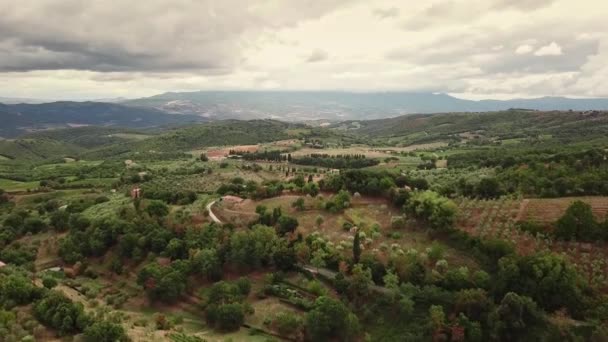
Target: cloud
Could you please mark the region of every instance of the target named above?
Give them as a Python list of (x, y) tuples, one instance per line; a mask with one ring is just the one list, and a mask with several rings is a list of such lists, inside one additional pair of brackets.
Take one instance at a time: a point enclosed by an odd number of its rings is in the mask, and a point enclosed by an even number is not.
[(608, 36), (605, 19), (608, 15), (608, 6), (598, 5), (597, 0), (433, 0), (427, 2), (388, 0), (261, 1), (229, 0), (152, 0), (121, 6), (102, 1), (84, 2), (76, 0), (37, 0), (26, 5), (9, 0), (0, 0), (0, 96), (59, 98), (84, 98), (137, 97), (168, 91), (210, 89), (353, 90), (401, 90), (464, 93), (487, 97), (497, 94), (519, 96), (559, 95), (608, 96), (606, 67)]
[(551, 5), (556, 0), (497, 0), (493, 7), (497, 9), (515, 9), (523, 11), (533, 10), (537, 10)]
[(319, 62), (322, 61), (327, 60), (329, 56), (327, 52), (321, 49), (316, 49), (306, 58), (306, 62), (311, 63)]
[(252, 40), (265, 33), (293, 26), (305, 21), (318, 18), (354, 2), (345, 0), (332, 0), (308, 3), (283, 0), (255, 3), (232, 0), (215, 1), (211, 0), (193, 1), (186, 0), (133, 2), (127, 6), (119, 6), (111, 2), (93, 2), (40, 0), (24, 6), (12, 1), (0, 0), (0, 71), (17, 71), (73, 69), (109, 72), (122, 71), (165, 71), (195, 70), (214, 74), (230, 72), (241, 63), (243, 50)]
[(557, 56), (562, 55), (562, 47), (556, 43), (552, 41), (549, 45), (543, 46), (537, 50), (534, 54), (536, 56)]
[(526, 44), (516, 47), (518, 48), (515, 51), (516, 54), (520, 55), (527, 54), (533, 51), (533, 46)]
[(385, 19), (398, 17), (400, 12), (398, 8), (394, 7), (389, 7), (391, 8), (378, 8), (374, 9), (372, 13), (377, 17), (381, 19)]

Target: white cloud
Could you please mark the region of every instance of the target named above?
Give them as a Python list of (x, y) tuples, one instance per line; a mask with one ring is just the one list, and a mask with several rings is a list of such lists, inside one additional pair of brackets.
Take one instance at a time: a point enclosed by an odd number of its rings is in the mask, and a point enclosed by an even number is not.
[(562, 47), (556, 43), (552, 41), (549, 45), (543, 46), (537, 50), (534, 54), (536, 56), (557, 56), (562, 55)]
[(518, 48), (515, 51), (515, 53), (520, 55), (525, 54), (527, 54), (533, 51), (533, 46), (526, 44), (516, 47)]
[(578, 95), (608, 96), (606, 67), (608, 36), (608, 2), (593, 0), (460, 0), (418, 2), (395, 0), (333, 0), (296, 2), (289, 0), (254, 2), (242, 0), (174, 0), (153, 0), (124, 7), (102, 2), (81, 2), (70, 0), (40, 0), (24, 6), (10, 0), (0, 0), (0, 96), (62, 98), (139, 97), (166, 91), (206, 89), (275, 89), (402, 90), (452, 92), (491, 97), (494, 93), (503, 96)]

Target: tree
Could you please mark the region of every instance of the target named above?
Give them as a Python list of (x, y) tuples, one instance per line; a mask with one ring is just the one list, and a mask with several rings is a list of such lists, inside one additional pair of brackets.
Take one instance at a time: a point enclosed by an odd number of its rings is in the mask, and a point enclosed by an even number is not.
[(44, 324), (58, 330), (61, 335), (72, 334), (77, 333), (82, 331), (91, 324), (91, 319), (86, 315), (82, 304), (73, 302), (62, 294), (58, 292), (51, 290), (42, 300), (38, 301), (34, 307), (34, 314), (39, 321)]
[(431, 305), (429, 309), (429, 321), (432, 332), (434, 339), (432, 340), (437, 340), (439, 335), (441, 334), (445, 325), (445, 314), (442, 306), (438, 305)]
[(251, 230), (239, 231), (233, 234), (230, 239), (230, 248), (228, 254), (228, 260), (242, 268), (247, 268), (251, 269), (270, 264), (272, 260), (274, 249), (278, 242), (278, 238), (274, 228), (262, 225), (254, 225)]
[(117, 324), (105, 321), (96, 322), (91, 325), (84, 330), (84, 340), (87, 342), (126, 342), (130, 340), (126, 334), (123, 327), (119, 324)]
[(299, 175), (294, 178), (293, 182), (296, 186), (300, 188), (304, 187), (305, 183), (304, 177), (301, 175)]
[(500, 184), (496, 178), (486, 177), (481, 179), (476, 188), (477, 195), (481, 197), (489, 199), (490, 198), (496, 198), (500, 196), (502, 192), (500, 188)]
[(293, 202), (291, 206), (294, 208), (295, 208), (300, 211), (303, 211), (305, 208), (305, 203), (304, 198), (300, 197), (298, 199)]
[(217, 307), (215, 315), (216, 315), (216, 325), (219, 330), (224, 331), (234, 331), (239, 329), (244, 322), (245, 312), (242, 304), (238, 303), (229, 303)]
[(161, 218), (167, 216), (169, 212), (169, 209), (166, 204), (160, 201), (151, 201), (147, 206), (145, 210), (149, 215), (154, 217)]
[(209, 159), (207, 155), (205, 154), (207, 153), (201, 153), (200, 156), (200, 160), (203, 162), (207, 162)]
[(360, 237), (359, 230), (357, 229), (355, 233), (354, 239), (353, 242), (353, 261), (355, 264), (359, 263), (361, 254)]
[(531, 330), (544, 323), (544, 317), (542, 312), (531, 298), (525, 296), (521, 296), (512, 292), (508, 292), (503, 298), (500, 304), (490, 318), (490, 322), (494, 322), (493, 333), (498, 339), (506, 341), (516, 341), (525, 336), (531, 336)]
[(216, 249), (212, 248), (206, 248), (195, 252), (192, 258), (192, 265), (195, 272), (200, 274), (204, 276), (210, 280), (217, 280), (221, 278), (222, 272), (222, 265), (220, 260)]
[(351, 298), (358, 299), (367, 297), (369, 294), (369, 289), (371, 285), (373, 285), (371, 270), (368, 268), (364, 268), (362, 264), (357, 264), (353, 267), (352, 276), (348, 288), (348, 292)]
[(561, 218), (556, 222), (555, 233), (556, 237), (565, 240), (572, 240), (588, 241), (603, 237), (599, 232), (599, 228), (594, 216), (590, 205), (581, 201), (574, 201), (569, 207)]
[(48, 289), (52, 289), (53, 287), (57, 286), (58, 283), (56, 279), (52, 277), (44, 277), (42, 281), (44, 287)]
[(314, 341), (325, 341), (337, 338), (341, 340), (351, 340), (359, 331), (359, 325), (357, 317), (340, 301), (326, 296), (320, 296), (315, 302), (313, 308), (306, 316), (306, 327), (310, 338)]
[(574, 268), (561, 257), (550, 253), (540, 253), (534, 255), (519, 257), (515, 255), (502, 258), (498, 264), (498, 272), (495, 283), (498, 293), (503, 294), (514, 292), (532, 298), (538, 305), (547, 310), (551, 311), (566, 307), (570, 313), (576, 316), (582, 308), (583, 302), (582, 290), (580, 286), (581, 281)]
[(297, 334), (301, 328), (302, 323), (298, 316), (290, 312), (284, 312), (277, 315), (274, 320), (273, 324), (275, 325), (277, 330), (281, 335), (285, 336), (289, 336)]
[(432, 228), (439, 229), (444, 229), (451, 228), (455, 222), (457, 209), (456, 205), (450, 200), (432, 191), (415, 192), (410, 198), (408, 208), (410, 212), (418, 218), (429, 222)]

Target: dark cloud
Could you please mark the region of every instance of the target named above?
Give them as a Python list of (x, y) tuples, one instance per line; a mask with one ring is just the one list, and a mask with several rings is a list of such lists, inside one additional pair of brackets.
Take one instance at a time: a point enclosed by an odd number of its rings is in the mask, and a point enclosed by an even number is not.
[(215, 74), (229, 70), (242, 61), (241, 49), (265, 32), (295, 25), (303, 21), (317, 18), (353, 1), (333, 0), (313, 2), (295, 2), (287, 0), (268, 2), (245, 2), (236, 0), (206, 1), (175, 0), (170, 2), (158, 0), (137, 1), (122, 5), (112, 2), (97, 2), (37, 0), (26, 5), (11, 0), (0, 0), (0, 71), (16, 71), (70, 69), (101, 71), (177, 71), (196, 70)]

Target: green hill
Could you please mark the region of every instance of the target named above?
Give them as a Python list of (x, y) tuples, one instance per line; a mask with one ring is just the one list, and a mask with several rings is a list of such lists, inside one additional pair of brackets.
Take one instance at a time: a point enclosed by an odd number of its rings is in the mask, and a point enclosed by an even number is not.
[(562, 139), (586, 139), (603, 136), (608, 128), (608, 112), (598, 111), (577, 112), (565, 111), (554, 111), (548, 112), (524, 110), (510, 110), (501, 112), (479, 113), (450, 113), (409, 115), (388, 119), (352, 122), (339, 124), (339, 129), (345, 129), (353, 133), (368, 136), (374, 138), (400, 138), (410, 143), (416, 143), (449, 139), (459, 139), (464, 134), (473, 134), (488, 138), (498, 138), (503, 139), (544, 135), (550, 135)]
[(77, 155), (83, 151), (83, 149), (74, 145), (46, 138), (41, 138), (39, 139), (28, 139), (4, 140), (0, 141), (0, 155), (7, 159), (28, 160), (36, 160), (54, 158), (68, 157)]
[(75, 145), (84, 148), (95, 148), (120, 143), (132, 141), (142, 140), (152, 135), (138, 131), (118, 128), (89, 126), (84, 127), (61, 129), (42, 131), (25, 135), (24, 138), (31, 138), (35, 139), (44, 138)]
[(224, 145), (233, 145), (254, 144), (291, 138), (294, 136), (289, 134), (288, 130), (307, 127), (303, 125), (290, 124), (273, 120), (255, 120), (249, 121), (227, 120), (192, 126), (192, 127), (178, 129), (147, 139), (135, 144), (138, 150), (147, 151), (151, 150), (158, 151), (185, 151), (201, 147)]

